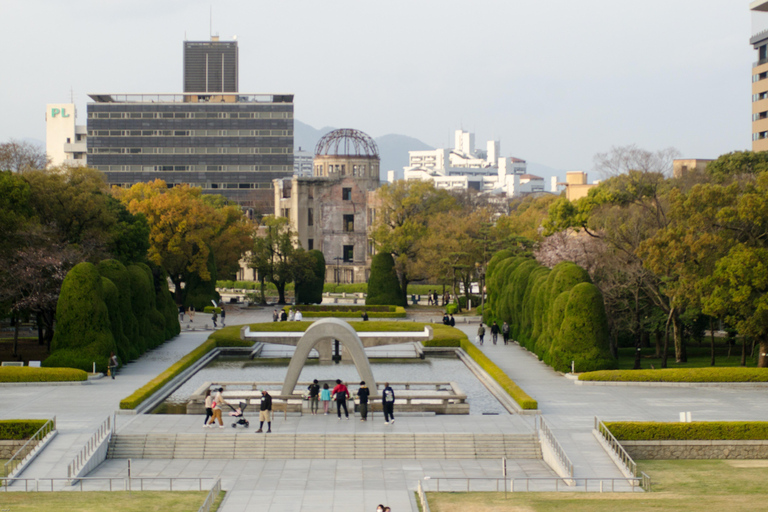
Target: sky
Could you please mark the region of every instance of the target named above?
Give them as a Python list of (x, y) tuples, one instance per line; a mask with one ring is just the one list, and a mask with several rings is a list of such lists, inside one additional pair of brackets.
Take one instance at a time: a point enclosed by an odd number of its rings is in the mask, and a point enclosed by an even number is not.
[(434, 147), (452, 147), (455, 129), (475, 132), (477, 146), (484, 149), (486, 140), (500, 140), (502, 156), (513, 156), (561, 170), (592, 170), (594, 155), (630, 143), (649, 150), (675, 147), (684, 158), (714, 158), (723, 153), (751, 148), (751, 66), (757, 55), (748, 42), (754, 28), (748, 0), (541, 1), (527, 0), (389, 0), (385, 1), (297, 0), (130, 0), (0, 0), (3, 117), (0, 123), (0, 143), (12, 138), (45, 140), (45, 104), (76, 101), (79, 124), (84, 124), (89, 93), (166, 93), (181, 92), (183, 40), (208, 40), (211, 32), (226, 41), (238, 37), (240, 60), (240, 93), (295, 93), (295, 118), (317, 128), (325, 126), (357, 128), (374, 137), (395, 133), (414, 137)]

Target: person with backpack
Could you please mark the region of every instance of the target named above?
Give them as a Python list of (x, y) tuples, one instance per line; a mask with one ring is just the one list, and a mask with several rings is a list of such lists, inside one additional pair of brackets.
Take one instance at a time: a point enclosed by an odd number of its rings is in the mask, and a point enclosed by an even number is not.
[(394, 424), (395, 421), (393, 411), (394, 410), (395, 396), (394, 392), (389, 383), (387, 382), (383, 391), (382, 392), (382, 406), (384, 414), (385, 420), (385, 424)]
[(477, 336), (479, 345), (483, 345), (485, 332), (485, 329), (481, 321), (477, 331)]

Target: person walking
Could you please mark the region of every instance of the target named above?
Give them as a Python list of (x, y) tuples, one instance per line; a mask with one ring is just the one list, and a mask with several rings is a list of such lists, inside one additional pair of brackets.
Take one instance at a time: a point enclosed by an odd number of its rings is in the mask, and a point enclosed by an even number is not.
[(272, 316), (273, 318), (273, 322), (277, 322), (279, 319), (279, 314), (277, 309), (275, 309)]
[(221, 317), (222, 327), (225, 327), (225, 325), (226, 311), (223, 306), (221, 309)]
[(477, 333), (478, 341), (479, 345), (483, 345), (485, 332), (485, 329), (482, 323), (483, 322), (481, 322), (478, 328)]
[(111, 377), (114, 381), (116, 372), (118, 365), (118, 359), (115, 353), (114, 352), (110, 352), (110, 356), (108, 364), (109, 369)]
[(308, 387), (310, 402), (310, 409), (312, 415), (316, 415), (318, 410), (318, 400), (320, 392), (320, 387), (317, 379), (314, 379), (312, 385), (311, 383)]
[(494, 321), (492, 326), (491, 327), (492, 341), (495, 346), (497, 343), (497, 338), (500, 331), (500, 329), (496, 321)]
[(212, 404), (213, 402), (213, 398), (211, 395), (211, 389), (207, 389), (205, 394), (204, 407), (205, 407), (206, 415), (203, 427), (205, 428), (209, 428), (209, 421), (213, 415), (213, 408)]
[(259, 418), (260, 424), (259, 428), (256, 433), (263, 433), (263, 425), (266, 420), (268, 427), (267, 433), (271, 433), (271, 422), (272, 402), (272, 398), (266, 390), (262, 390), (262, 395), (260, 405), (260, 409)]
[(194, 322), (195, 313), (195, 309), (193, 305), (189, 307), (188, 313), (189, 318), (190, 316), (190, 322)]
[(223, 388), (220, 387), (216, 392), (212, 403), (213, 411), (213, 415), (210, 420), (209, 425), (213, 426), (218, 419), (219, 428), (224, 428), (223, 424), (222, 415), (222, 404), (226, 403), (222, 396)]
[(283, 322), (287, 321), (288, 320), (288, 316), (285, 310), (286, 309), (282, 309), (280, 315), (280, 321)]
[(322, 401), (324, 405), (324, 415), (328, 415), (329, 411), (329, 407), (331, 399), (331, 392), (327, 383), (325, 383), (321, 391), (320, 397), (320, 401)]
[(501, 330), (504, 343), (506, 345), (508, 344), (509, 338), (510, 329), (509, 324), (505, 321), (504, 320)]
[(178, 308), (179, 314), (179, 318), (180, 322), (183, 322), (184, 318), (184, 315), (185, 311), (183, 305), (179, 305)]
[(215, 308), (212, 317), (213, 328), (216, 329), (217, 327), (217, 322), (218, 316), (215, 310)]
[(288, 315), (288, 321), (294, 321), (295, 317), (295, 311), (292, 307)]
[(385, 420), (385, 424), (390, 424), (395, 422), (393, 411), (394, 411), (395, 395), (393, 390), (388, 382), (387, 382), (384, 389), (382, 393), (382, 406), (384, 414)]
[(332, 393), (336, 401), (338, 419), (341, 420), (341, 409), (343, 406), (346, 419), (349, 420), (349, 416), (346, 401), (350, 396), (349, 390), (343, 382), (339, 379), (336, 380), (336, 385), (332, 391)]
[(296, 310), (296, 312), (294, 318), (295, 321), (302, 321), (303, 319), (303, 315), (301, 311), (300, 310)]
[(428, 301), (427, 305), (433, 305), (433, 294), (432, 290), (430, 290), (428, 296)]
[(363, 422), (367, 421), (368, 399), (369, 399), (370, 391), (366, 386), (365, 381), (360, 381), (360, 388), (357, 393), (359, 400), (359, 409), (361, 417), (361, 421)]

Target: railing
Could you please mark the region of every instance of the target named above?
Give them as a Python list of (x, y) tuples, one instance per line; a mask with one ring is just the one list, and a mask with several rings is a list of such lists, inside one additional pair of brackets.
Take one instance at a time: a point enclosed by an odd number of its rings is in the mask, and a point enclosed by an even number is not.
[(650, 477), (643, 472), (640, 472), (640, 477), (638, 477), (637, 465), (627, 452), (602, 421), (595, 417), (594, 420), (594, 428), (604, 439), (608, 443), (610, 448), (632, 476), (639, 480), (643, 490), (651, 492), (651, 484)]
[[(561, 487), (569, 492), (617, 492), (617, 484), (623, 484), (627, 487), (618, 490), (636, 492), (642, 488), (643, 478), (624, 477), (620, 478), (601, 478), (597, 477), (581, 478), (544, 477), (506, 478), (479, 477), (425, 477), (423, 492), (441, 492), (441, 482), (443, 482), (443, 492), (540, 492), (559, 491)], [(435, 489), (427, 489), (427, 484), (435, 481)], [(462, 485), (449, 485), (460, 481)], [(489, 485), (472, 485), (472, 482)], [(574, 485), (570, 486), (568, 481), (573, 481)], [(645, 475), (649, 485), (651, 480)]]
[(422, 484), (419, 480), (417, 487), (417, 496), (419, 504), (421, 508), (421, 512), (431, 512), (425, 492), (422, 486)]
[(574, 476), (573, 464), (566, 454), (562, 447), (557, 440), (542, 416), (539, 416), (539, 432), (544, 435), (550, 446), (553, 450), (558, 459), (570, 477)]
[(214, 485), (209, 492), (204, 502), (199, 509), (198, 512), (210, 512), (211, 509), (217, 497), (221, 490), (221, 480), (217, 479)]
[(56, 418), (54, 415), (54, 418), (50, 419), (20, 448), (16, 452), (4, 465), (2, 477), (7, 477), (15, 470), (18, 465), (22, 463), (26, 456), (30, 454), (43, 439), (53, 431), (56, 429)]
[[(195, 490), (204, 491), (203, 481), (215, 480), (213, 477), (134, 477), (130, 478), (120, 477), (83, 477), (78, 479), (78, 485), (70, 486), (71, 478), (42, 478), (34, 479), (12, 478), (0, 478), (0, 490), (9, 491), (9, 486), (24, 484), (24, 491), (31, 492), (54, 492), (60, 490), (77, 490), (81, 491), (96, 490), (104, 491), (157, 490), (167, 490), (174, 491), (174, 482), (176, 482), (175, 490), (180, 491)], [(161, 485), (144, 484), (146, 482), (155, 482), (160, 481)], [(189, 482), (188, 485), (179, 485), (179, 483)], [(21, 488), (13, 488), (15, 492)], [(135, 485), (138, 480), (139, 486)], [(218, 483), (220, 491), (220, 480)], [(61, 485), (53, 485), (57, 483)]]
[(91, 456), (101, 444), (105, 438), (114, 432), (114, 420), (112, 416), (108, 416), (104, 422), (99, 426), (97, 430), (89, 439), (85, 445), (68, 466), (67, 476), (71, 478), (75, 477), (87, 462)]

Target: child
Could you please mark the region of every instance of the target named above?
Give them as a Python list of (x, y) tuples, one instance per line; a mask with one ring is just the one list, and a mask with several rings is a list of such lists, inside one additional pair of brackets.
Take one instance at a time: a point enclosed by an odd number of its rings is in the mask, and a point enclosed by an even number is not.
[(331, 393), (329, 387), (327, 383), (325, 383), (321, 391), (320, 395), (320, 399), (323, 403), (324, 409), (324, 415), (328, 415), (329, 410), (329, 406), (331, 398)]

